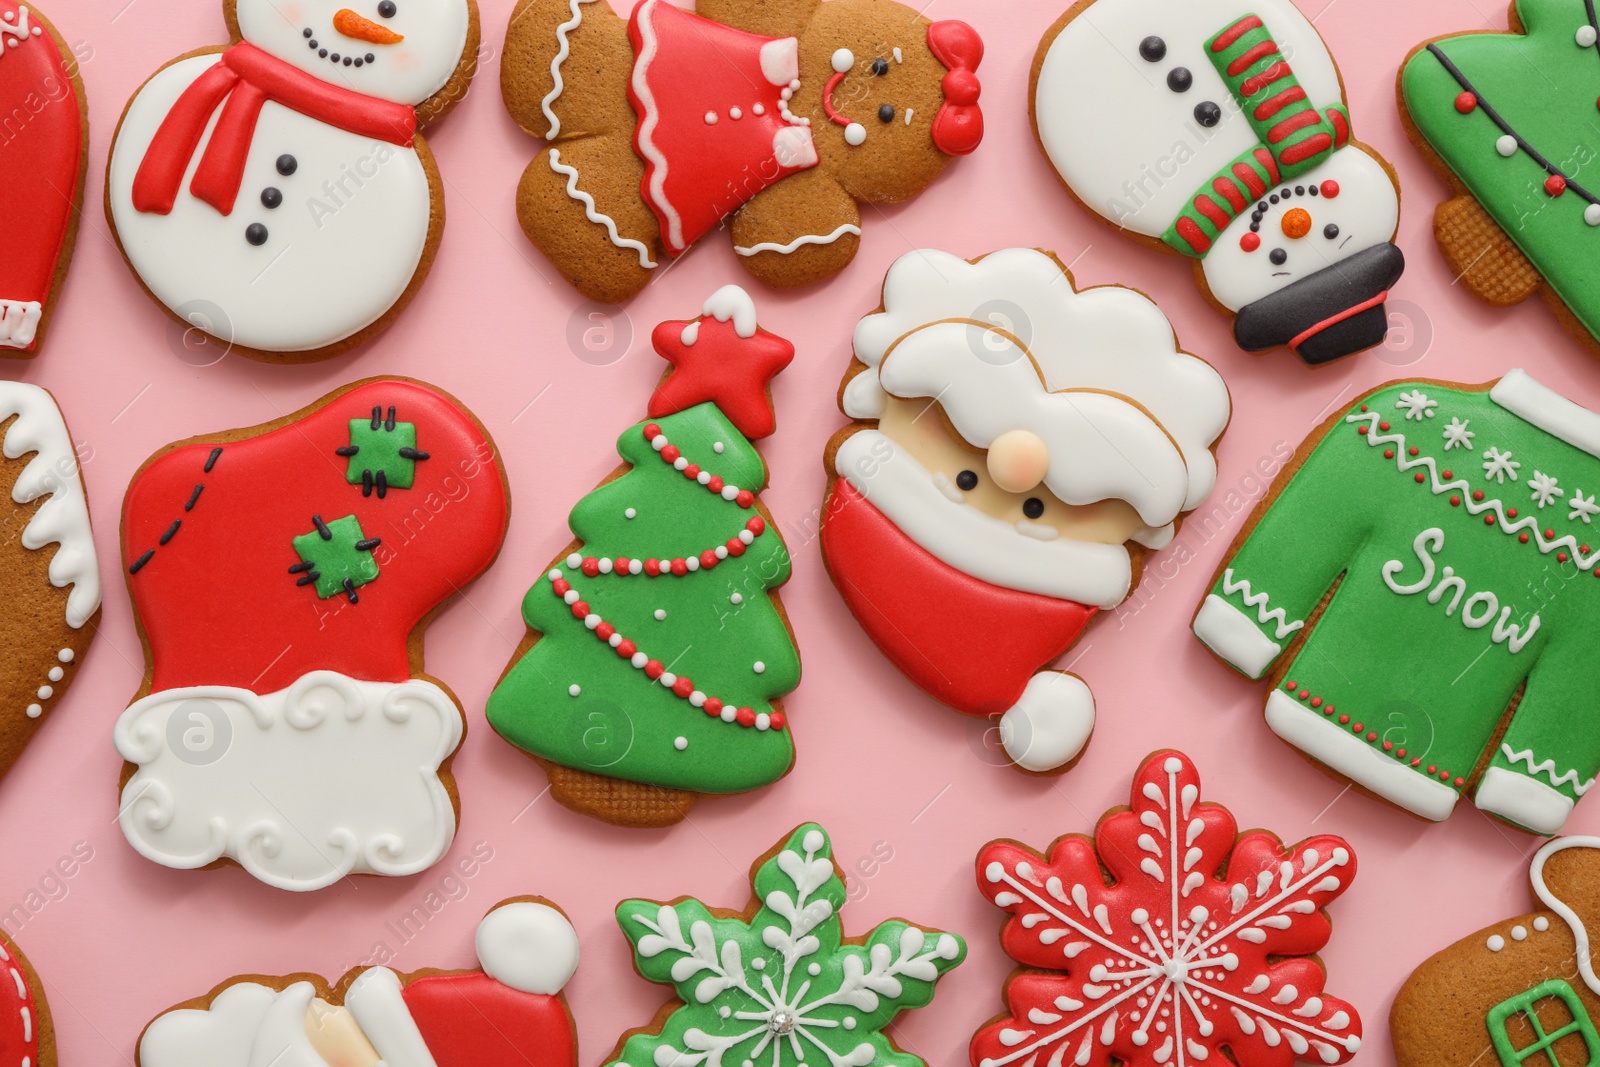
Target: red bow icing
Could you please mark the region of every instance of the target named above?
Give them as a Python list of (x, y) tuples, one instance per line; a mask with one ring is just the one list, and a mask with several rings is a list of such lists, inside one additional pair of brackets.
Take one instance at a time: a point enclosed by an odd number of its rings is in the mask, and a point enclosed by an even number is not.
[(984, 46), (979, 34), (966, 23), (953, 20), (931, 23), (928, 32), (928, 44), (935, 57), (949, 69), (941, 84), (945, 100), (933, 123), (932, 138), (938, 150), (952, 156), (969, 154), (979, 146), (984, 132), (984, 120), (978, 103), (982, 87), (975, 73), (983, 58)]
[(400, 146), (411, 146), (416, 132), (416, 113), (411, 106), (384, 101), (327, 83), (249, 44), (240, 42), (224, 52), (220, 61), (200, 75), (179, 97), (155, 134), (137, 172), (132, 191), (133, 205), (137, 211), (166, 215), (173, 209), (184, 175), (213, 114), (222, 111), (190, 185), (191, 193), (226, 215), (231, 214), (241, 183), (260, 110), (268, 100), (358, 136), (375, 138)]

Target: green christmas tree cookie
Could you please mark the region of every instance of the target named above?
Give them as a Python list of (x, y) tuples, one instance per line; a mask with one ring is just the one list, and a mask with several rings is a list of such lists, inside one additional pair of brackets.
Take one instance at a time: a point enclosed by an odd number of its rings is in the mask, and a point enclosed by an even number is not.
[(790, 554), (757, 496), (767, 483), (766, 467), (750, 440), (774, 432), (767, 382), (793, 358), (792, 344), (758, 328), (749, 295), (730, 285), (713, 296), (697, 321), (664, 323), (655, 330), (654, 345), (673, 365), (647, 407), (650, 419), (624, 430), (616, 445), (625, 465), (574, 506), (568, 521), (576, 540), (529, 589), (522, 608), (530, 633), (488, 702), (488, 721), (505, 739), (534, 756), (549, 771), (554, 799), (568, 807), (619, 826), (661, 826), (679, 822), (700, 795), (739, 793), (768, 785), (788, 773), (795, 748), (779, 699), (800, 682), (799, 655), (774, 590), (790, 577)]

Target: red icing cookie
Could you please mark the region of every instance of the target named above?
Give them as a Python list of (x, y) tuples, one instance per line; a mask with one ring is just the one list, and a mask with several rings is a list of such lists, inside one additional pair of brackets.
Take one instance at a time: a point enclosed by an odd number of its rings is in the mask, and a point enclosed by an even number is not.
[(0, 1063), (28, 1067), (55, 1067), (57, 1062), (54, 1035), (49, 1009), (39, 977), (11, 940), (1, 932), (0, 935), (0, 1002)]

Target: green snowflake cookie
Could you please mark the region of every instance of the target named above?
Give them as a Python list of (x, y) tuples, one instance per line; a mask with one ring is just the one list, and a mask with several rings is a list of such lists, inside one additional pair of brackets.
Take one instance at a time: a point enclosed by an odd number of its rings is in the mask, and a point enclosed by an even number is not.
[(809, 823), (795, 830), (781, 849), (753, 870), (755, 902), (747, 917), (721, 918), (693, 898), (672, 904), (630, 899), (617, 908), (618, 923), (634, 946), (636, 968), (645, 979), (673, 987), (682, 1003), (655, 1033), (637, 1033), (628, 1039), (616, 1064), (628, 1067), (797, 1067), (802, 1064), (829, 1067), (926, 1067), (922, 1059), (897, 1049), (883, 1032), (901, 1010), (929, 1004), (939, 977), (961, 963), (967, 950), (962, 938), (950, 933), (923, 930), (899, 921), (884, 922), (865, 938), (845, 941), (838, 913), (847, 896), (824, 829)]
[(343, 591), (352, 603), (359, 602), (355, 589), (378, 578), (379, 569), (372, 552), (381, 543), (380, 539), (366, 539), (357, 516), (351, 515), (325, 524), (319, 516), (312, 516), (313, 530), (292, 539), (292, 546), (303, 562), (290, 568), (290, 573), (300, 575), (297, 585), (314, 584), (317, 595), (324, 600)]

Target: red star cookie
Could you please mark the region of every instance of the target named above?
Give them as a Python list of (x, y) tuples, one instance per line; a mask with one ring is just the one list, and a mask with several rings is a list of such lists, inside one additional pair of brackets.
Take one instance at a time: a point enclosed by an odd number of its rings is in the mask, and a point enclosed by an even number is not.
[(770, 395), (770, 380), (791, 362), (796, 351), (790, 342), (757, 327), (753, 303), (741, 288), (727, 285), (706, 302), (699, 320), (661, 323), (653, 333), (653, 346), (673, 366), (650, 399), (647, 414), (659, 419), (705, 402), (713, 403), (751, 441), (771, 435), (776, 426)]

